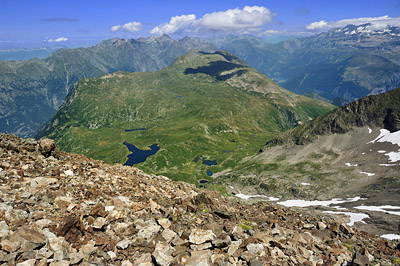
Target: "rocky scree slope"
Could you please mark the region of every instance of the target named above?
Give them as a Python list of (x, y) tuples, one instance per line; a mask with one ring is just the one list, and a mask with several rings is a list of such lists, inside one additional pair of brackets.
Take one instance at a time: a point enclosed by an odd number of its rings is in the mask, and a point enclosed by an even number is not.
[(210, 51), (215, 49), (210, 45), (200, 43), (190, 38), (184, 38), (180, 40), (173, 40), (169, 36), (165, 36), (134, 39), (122, 39), (116, 38), (104, 41), (93, 47), (72, 49), (61, 49), (47, 57), (43, 59), (36, 58), (26, 61), (0, 61), (0, 132), (16, 134), (20, 136), (33, 136), (38, 128), (52, 117), (65, 99), (74, 83), (83, 78), (93, 77), (118, 71), (156, 71), (169, 65), (178, 57), (193, 49), (200, 49)]
[(400, 244), (389, 241), (347, 226), (335, 220), (311, 215), (302, 214), (293, 210), (265, 203), (246, 205), (229, 201), (214, 192), (196, 189), (193, 185), (172, 181), (165, 177), (146, 174), (137, 169), (120, 165), (110, 165), (75, 154), (59, 152), (53, 141), (48, 139), (37, 141), (30, 139), (21, 139), (15, 136), (0, 134), (0, 265), (151, 265), (370, 265), (398, 265)]

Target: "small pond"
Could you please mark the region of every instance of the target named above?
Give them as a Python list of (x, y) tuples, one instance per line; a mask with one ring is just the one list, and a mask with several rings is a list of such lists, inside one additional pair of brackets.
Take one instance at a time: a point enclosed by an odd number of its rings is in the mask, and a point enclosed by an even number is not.
[(160, 150), (160, 147), (156, 144), (149, 146), (150, 150), (142, 150), (133, 145), (126, 142), (122, 143), (128, 148), (128, 150), (132, 152), (132, 153), (127, 156), (128, 158), (127, 162), (123, 165), (131, 166), (146, 161), (146, 159), (150, 156), (154, 155), (156, 153)]
[(125, 133), (126, 132), (138, 131), (147, 130), (147, 128), (137, 128), (135, 129), (125, 129)]

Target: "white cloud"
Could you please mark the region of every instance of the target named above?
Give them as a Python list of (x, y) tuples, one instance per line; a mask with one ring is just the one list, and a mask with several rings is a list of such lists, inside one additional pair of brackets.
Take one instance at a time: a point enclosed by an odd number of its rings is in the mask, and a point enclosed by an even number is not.
[(262, 26), (272, 23), (276, 15), (266, 8), (261, 6), (246, 6), (242, 9), (236, 8), (223, 11), (206, 14), (201, 18), (197, 19), (195, 15), (184, 15), (171, 18), (170, 22), (162, 24), (154, 28), (151, 32), (153, 34), (177, 34), (185, 32), (188, 33), (213, 32), (240, 32), (260, 30)]
[(158, 35), (180, 33), (184, 31), (189, 31), (190, 29), (189, 28), (195, 24), (197, 24), (196, 20), (196, 16), (193, 14), (189, 14), (191, 15), (184, 15), (172, 17), (169, 22), (170, 23), (165, 23), (156, 27), (152, 29), (150, 33)]
[(219, 31), (242, 30), (240, 29), (255, 28), (260, 27), (272, 21), (274, 16), (268, 8), (257, 6), (246, 6), (241, 10), (238, 8), (234, 9), (230, 9), (226, 11), (216, 12), (209, 14), (204, 15), (200, 20), (200, 25), (208, 29)]
[(371, 30), (380, 30), (388, 27), (388, 25), (393, 26), (400, 26), (400, 17), (394, 17), (394, 18), (387, 16), (382, 16), (380, 17), (364, 17), (360, 18), (346, 19), (334, 22), (324, 22), (326, 21), (313, 22), (305, 27), (309, 30), (325, 30), (333, 28), (340, 28), (344, 27), (349, 24), (358, 25), (370, 23), (371, 24), (368, 28)]
[(322, 20), (318, 22), (314, 22), (307, 26), (306, 25), (306, 29), (311, 30), (318, 30), (323, 29), (328, 27), (328, 23), (323, 20)]
[(111, 27), (111, 31), (114, 32), (121, 30), (127, 32), (136, 32), (142, 29), (142, 23), (138, 22), (130, 22), (123, 25), (118, 25)]
[(265, 31), (259, 34), (259, 36), (267, 36), (280, 34), (284, 33), (279, 31), (273, 30), (269, 30)]
[(68, 41), (68, 38), (64, 37), (59, 37), (61, 38), (53, 39), (48, 39), (45, 41), (50, 42), (63, 42)]

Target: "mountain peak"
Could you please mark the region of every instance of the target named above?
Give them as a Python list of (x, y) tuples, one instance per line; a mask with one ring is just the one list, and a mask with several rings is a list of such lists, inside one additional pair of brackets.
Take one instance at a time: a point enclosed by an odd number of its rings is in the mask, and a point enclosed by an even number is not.
[(327, 33), (336, 34), (355, 35), (359, 34), (364, 35), (381, 35), (383, 34), (395, 36), (400, 36), (400, 29), (399, 27), (391, 26), (387, 24), (376, 24), (367, 23), (358, 25), (350, 24), (349, 24), (342, 28), (334, 28)]
[(207, 52), (199, 50), (193, 50), (185, 55), (178, 57), (174, 63), (175, 65), (179, 64), (192, 65), (197, 65), (199, 66), (206, 65), (212, 62), (219, 61), (227, 62), (239, 65), (243, 67), (248, 67), (248, 65), (245, 61), (225, 50), (218, 51), (212, 52)]

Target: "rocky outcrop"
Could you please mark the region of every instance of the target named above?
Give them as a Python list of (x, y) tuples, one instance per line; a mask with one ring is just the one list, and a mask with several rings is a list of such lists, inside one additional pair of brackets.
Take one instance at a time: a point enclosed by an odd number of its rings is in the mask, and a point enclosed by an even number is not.
[(301, 125), (291, 130), (284, 132), (276, 138), (270, 140), (266, 143), (266, 147), (285, 144), (295, 143), (300, 145), (308, 143), (314, 140), (320, 135), (341, 134), (348, 132), (355, 127), (371, 126), (384, 128), (392, 132), (400, 130), (400, 87), (389, 92), (377, 95), (371, 95), (348, 104), (325, 114), (306, 124)]
[(215, 192), (198, 189), (187, 183), (172, 181), (165, 177), (146, 174), (135, 168), (119, 165), (110, 165), (78, 155), (59, 152), (50, 140), (37, 141), (30, 139), (23, 139), (10, 135), (0, 134), (0, 265), (186, 265), (349, 265), (363, 265), (367, 263), (387, 265), (399, 255), (399, 244), (362, 232), (331, 219), (302, 214), (293, 210), (265, 203), (246, 205), (230, 202)]

